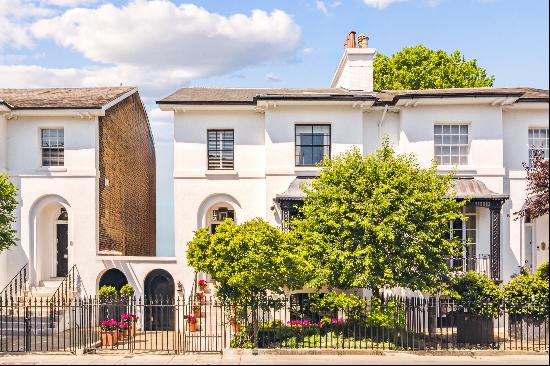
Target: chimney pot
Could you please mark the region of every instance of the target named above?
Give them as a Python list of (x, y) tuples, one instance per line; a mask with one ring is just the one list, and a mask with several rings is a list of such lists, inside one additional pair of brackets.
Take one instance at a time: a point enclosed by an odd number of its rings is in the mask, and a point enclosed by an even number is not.
[(347, 48), (356, 48), (356, 33), (355, 31), (351, 31), (348, 35), (345, 42), (344, 46), (345, 50)]
[(366, 36), (362, 33), (358, 38), (358, 44), (359, 48), (368, 48), (368, 45), (369, 37)]

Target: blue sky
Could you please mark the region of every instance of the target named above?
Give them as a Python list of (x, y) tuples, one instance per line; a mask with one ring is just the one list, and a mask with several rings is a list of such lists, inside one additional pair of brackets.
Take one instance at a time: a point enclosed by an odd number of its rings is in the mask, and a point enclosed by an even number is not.
[(161, 243), (173, 243), (171, 223), (171, 186), (172, 142), (170, 114), (159, 112), (154, 102), (182, 86), (327, 87), (341, 54), (344, 40), (350, 29), (370, 36), (370, 46), (385, 54), (392, 54), (407, 46), (422, 44), (430, 48), (448, 51), (460, 50), (467, 59), (474, 58), (495, 77), (495, 86), (530, 86), (548, 89), (549, 39), (548, 1), (538, 0), (206, 0), (199, 1), (139, 0), (0, 0), (0, 87), (137, 85), (147, 106), (155, 136), (159, 169), (158, 179), (159, 241), (162, 254), (170, 255), (170, 246)]

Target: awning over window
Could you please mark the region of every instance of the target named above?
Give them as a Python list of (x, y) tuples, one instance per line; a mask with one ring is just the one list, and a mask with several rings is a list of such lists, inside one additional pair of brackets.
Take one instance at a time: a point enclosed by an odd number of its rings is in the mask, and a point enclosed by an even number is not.
[(459, 178), (453, 180), (454, 189), (456, 192), (456, 198), (461, 199), (469, 198), (480, 201), (481, 200), (494, 200), (503, 201), (509, 198), (509, 195), (499, 194), (488, 189), (486, 185), (482, 182), (474, 178)]
[[(474, 178), (459, 178), (453, 180), (454, 189), (456, 192), (456, 198), (461, 199), (470, 198), (478, 201), (483, 200), (493, 200), (502, 201), (508, 199), (510, 195), (499, 194), (490, 190), (483, 182)], [(309, 185), (311, 180), (314, 177), (296, 177), (291, 183), (285, 192), (276, 195), (276, 201), (289, 200), (303, 200), (305, 197), (305, 193), (301, 190), (302, 184)]]
[(313, 177), (296, 177), (291, 183), (284, 193), (276, 195), (276, 201), (286, 201), (291, 200), (289, 201), (303, 200), (306, 196), (304, 192), (303, 192), (301, 188), (303, 184), (309, 185)]

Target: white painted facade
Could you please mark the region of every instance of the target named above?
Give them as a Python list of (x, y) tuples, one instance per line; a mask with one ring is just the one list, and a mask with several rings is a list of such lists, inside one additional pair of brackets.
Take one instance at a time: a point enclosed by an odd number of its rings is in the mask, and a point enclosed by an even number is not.
[[(296, 167), (295, 162), (295, 125), (304, 123), (329, 124), (331, 129), (331, 155), (335, 156), (356, 145), (366, 154), (371, 153), (378, 147), (383, 136), (388, 136), (398, 152), (415, 154), (422, 165), (429, 166), (434, 158), (434, 123), (466, 123), (469, 127), (469, 145), (468, 164), (460, 166), (439, 166), (443, 173), (455, 168), (458, 176), (473, 177), (482, 182), (493, 192), (511, 196), (505, 202), (501, 212), (501, 279), (506, 281), (519, 270), (519, 266), (529, 262), (534, 268), (548, 257), (548, 217), (543, 217), (530, 224), (526, 224), (514, 214), (521, 209), (525, 199), (525, 173), (522, 163), (528, 161), (528, 129), (534, 127), (548, 128), (548, 102), (519, 103), (517, 98), (493, 96), (477, 97), (468, 96), (459, 98), (405, 99), (388, 108), (384, 106), (373, 106), (373, 102), (259, 100), (252, 105), (242, 104), (204, 103), (160, 104), (161, 109), (174, 111), (174, 189), (176, 253), (179, 261), (185, 263), (185, 244), (193, 238), (193, 231), (206, 226), (213, 209), (221, 205), (234, 210), (237, 224), (259, 216), (276, 226), (281, 226), (281, 212), (274, 200), (277, 194), (282, 194), (296, 177), (318, 174), (315, 167)], [(333, 87), (343, 86), (372, 92), (372, 49), (345, 52), (332, 83)], [(207, 170), (207, 133), (209, 129), (234, 129), (234, 170)], [(477, 254), (490, 254), (490, 224), (489, 207), (476, 207)], [(532, 244), (526, 241), (525, 226), (533, 226)], [(370, 77), (357, 77), (357, 72), (370, 73)], [(357, 60), (358, 55), (366, 58)]]
[[(68, 226), (68, 269), (76, 264), (86, 294), (92, 296), (97, 293), (99, 281), (103, 273), (112, 268), (122, 271), (130, 284), (134, 286), (137, 296), (143, 296), (145, 278), (154, 269), (164, 269), (170, 271), (176, 280), (183, 270), (174, 257), (129, 257), (100, 255), (98, 245), (99, 220), (98, 207), (99, 198), (98, 183), (100, 178), (98, 161), (99, 147), (99, 119), (114, 102), (100, 110), (85, 112), (81, 110), (23, 110), (11, 111), (0, 103), (0, 173), (6, 173), (17, 188), (17, 199), (19, 204), (15, 213), (15, 227), (18, 244), (0, 254), (0, 291), (23, 266), (28, 263), (29, 284), (33, 292), (45, 288), (43, 292), (49, 296), (54, 288), (48, 288), (47, 282), (57, 284), (60, 279), (56, 278), (57, 224), (65, 222)], [(41, 129), (62, 128), (64, 132), (64, 167), (43, 167), (41, 161)], [(62, 208), (67, 211), (68, 219), (63, 222), (58, 220)], [(128, 98), (127, 93), (117, 100)], [(136, 93), (135, 88), (130, 94)]]

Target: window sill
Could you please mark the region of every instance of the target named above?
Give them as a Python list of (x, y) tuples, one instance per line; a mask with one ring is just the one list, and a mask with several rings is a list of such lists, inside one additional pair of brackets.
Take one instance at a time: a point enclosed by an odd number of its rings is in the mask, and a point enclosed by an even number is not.
[(443, 172), (449, 172), (454, 170), (454, 171), (463, 173), (468, 172), (475, 174), (477, 170), (475, 166), (469, 165), (439, 165), (438, 167), (437, 165), (437, 170)]
[(67, 168), (64, 166), (58, 166), (54, 167), (41, 167), (37, 169), (38, 171), (45, 172), (67, 172)]
[(205, 173), (206, 176), (237, 176), (239, 175), (237, 171), (233, 170), (207, 170)]
[(296, 175), (305, 174), (311, 175), (313, 174), (317, 174), (320, 170), (320, 168), (316, 166), (295, 166), (294, 171)]

